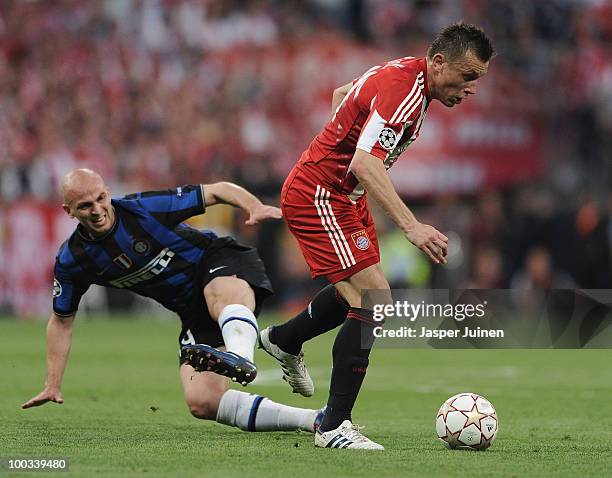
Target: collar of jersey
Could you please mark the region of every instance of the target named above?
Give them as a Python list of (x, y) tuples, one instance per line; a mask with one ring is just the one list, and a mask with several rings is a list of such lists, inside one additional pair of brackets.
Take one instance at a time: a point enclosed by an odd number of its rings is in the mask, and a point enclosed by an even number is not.
[(427, 61), (427, 57), (423, 57), (419, 62), (421, 63), (423, 74), (424, 72), (424, 90), (423, 90), (425, 97), (427, 100), (427, 102), (430, 102), (431, 100), (427, 79), (428, 74)]

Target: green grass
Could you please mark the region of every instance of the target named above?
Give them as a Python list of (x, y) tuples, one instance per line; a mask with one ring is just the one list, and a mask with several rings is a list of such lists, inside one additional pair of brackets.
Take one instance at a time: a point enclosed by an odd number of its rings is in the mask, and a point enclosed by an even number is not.
[[(50, 404), (26, 411), (18, 409), (21, 403), (41, 390), (45, 365), (45, 324), (0, 320), (0, 457), (69, 457), (71, 470), (63, 476), (91, 476), (264, 477), (294, 478), (303, 476), (358, 477), (437, 476), (605, 476), (612, 470), (612, 387), (612, 350), (568, 350), (534, 351), (512, 350), (376, 350), (354, 416), (356, 422), (367, 426), (366, 434), (387, 447), (382, 453), (314, 449), (312, 436), (305, 433), (248, 433), (192, 418), (184, 405), (177, 370), (177, 347), (178, 321), (116, 320), (78, 320), (63, 389), (65, 405)], [(448, 451), (435, 439), (434, 414), (445, 399), (463, 390), (484, 394), (496, 407), (501, 420), (498, 439), (487, 452)], [(291, 394), (272, 360), (259, 351), (256, 356), (263, 380), (248, 389), (278, 401), (298, 406), (317, 408), (325, 402), (330, 368), (331, 336), (315, 340), (306, 347), (307, 360), (318, 388), (314, 398), (307, 399)]]

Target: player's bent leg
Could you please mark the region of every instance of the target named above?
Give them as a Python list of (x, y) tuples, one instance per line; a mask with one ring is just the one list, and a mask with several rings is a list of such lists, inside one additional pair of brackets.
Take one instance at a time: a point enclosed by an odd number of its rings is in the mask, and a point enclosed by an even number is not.
[[(386, 279), (379, 262), (366, 268), (341, 281), (335, 283), (334, 285), (340, 294), (348, 303), (350, 307), (361, 307), (361, 295), (363, 290), (384, 290), (389, 291), (389, 285)], [(390, 292), (384, 299), (391, 303)]]
[(345, 320), (348, 310), (348, 304), (339, 295), (333, 285), (328, 285), (319, 292), (305, 310), (283, 324), (266, 328), (260, 333), (260, 347), (279, 362), (283, 371), (283, 378), (291, 387), (293, 391), (307, 397), (314, 394), (314, 385), (303, 360), (302, 344), (308, 340), (339, 326)]
[(227, 351), (234, 353), (253, 362), (254, 349), (259, 331), (257, 321), (253, 312), (256, 306), (255, 293), (248, 283), (242, 279), (231, 276), (229, 277), (217, 277), (205, 286), (204, 295), (211, 317), (219, 324)]
[(195, 369), (186, 363), (180, 366), (180, 376), (186, 402), (192, 415), (197, 418), (211, 420), (215, 420), (219, 423), (239, 428), (246, 431), (302, 431), (315, 432), (322, 419), (323, 411), (292, 407), (277, 403), (264, 397), (235, 390), (228, 389), (228, 382), (227, 378), (211, 373), (195, 373)]
[(331, 283), (320, 290), (304, 310), (291, 319), (282, 324), (274, 326), (269, 329), (269, 335), (271, 342), (279, 346), (284, 352), (296, 355), (301, 351), (303, 344), (309, 340), (341, 325), (346, 317), (349, 306)]
[(245, 280), (232, 276), (219, 276), (210, 281), (204, 288), (204, 294), (209, 311), (213, 320), (218, 321), (224, 308), (228, 305), (233, 304), (240, 304), (253, 311), (256, 305), (255, 294), (252, 288)]
[(215, 420), (221, 399), (228, 389), (228, 378), (212, 373), (195, 373), (195, 369), (187, 364), (182, 364), (179, 369), (180, 377), (186, 403), (192, 415), (197, 418), (208, 420)]
[(233, 276), (215, 278), (204, 287), (204, 296), (211, 316), (219, 325), (227, 351), (221, 351), (206, 344), (186, 345), (182, 347), (183, 359), (200, 372), (209, 371), (226, 376), (243, 385), (250, 383), (256, 377), (256, 368), (253, 362), (254, 347), (258, 336), (258, 325), (253, 311), (255, 307), (255, 294), (247, 282)]

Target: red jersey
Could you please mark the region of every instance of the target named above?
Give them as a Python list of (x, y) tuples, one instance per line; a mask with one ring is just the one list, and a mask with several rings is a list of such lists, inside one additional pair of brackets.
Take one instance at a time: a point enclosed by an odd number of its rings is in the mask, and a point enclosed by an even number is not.
[(388, 170), (398, 157), (417, 137), (430, 100), (427, 84), (427, 58), (404, 57), (372, 68), (359, 78), (354, 81), (353, 85), (322, 132), (315, 138), (299, 160), (299, 165), (316, 164), (315, 168), (308, 168), (322, 183), (354, 200), (364, 195), (364, 189), (353, 174), (348, 170), (356, 149), (361, 149), (381, 159)]

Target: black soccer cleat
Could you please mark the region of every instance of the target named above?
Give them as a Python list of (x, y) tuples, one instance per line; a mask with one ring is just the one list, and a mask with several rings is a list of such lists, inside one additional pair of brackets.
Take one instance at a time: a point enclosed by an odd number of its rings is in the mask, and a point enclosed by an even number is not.
[(196, 344), (194, 345), (183, 345), (181, 348), (181, 356), (185, 363), (190, 364), (197, 372), (211, 372), (231, 378), (231, 380), (245, 386), (254, 380), (257, 374), (257, 370), (255, 364), (243, 357), (231, 352), (225, 352), (204, 344)]

